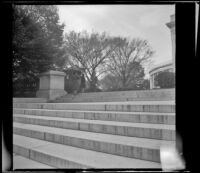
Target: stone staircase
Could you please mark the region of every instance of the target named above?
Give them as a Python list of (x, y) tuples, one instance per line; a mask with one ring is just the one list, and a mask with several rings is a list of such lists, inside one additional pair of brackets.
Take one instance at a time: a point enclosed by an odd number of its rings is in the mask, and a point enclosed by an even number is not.
[[(175, 147), (175, 101), (146, 101), (112, 102), (75, 103), (54, 103), (36, 102), (32, 103), (14, 101), (13, 106), (13, 150), (16, 155), (29, 160), (35, 163), (42, 164), (42, 168), (46, 166), (49, 168), (161, 168), (160, 159), (160, 145), (168, 145)], [(14, 159), (14, 166), (16, 161)]]
[(43, 103), (47, 102), (47, 99), (43, 98), (13, 98), (13, 103)]
[(102, 92), (84, 93), (80, 93), (76, 95), (70, 94), (60, 97), (54, 100), (53, 102), (59, 102), (57, 103), (64, 102), (105, 102), (132, 101), (160, 101), (175, 100), (175, 89), (163, 89), (155, 90), (157, 89), (153, 90), (148, 90), (128, 91), (124, 91), (106, 92)]

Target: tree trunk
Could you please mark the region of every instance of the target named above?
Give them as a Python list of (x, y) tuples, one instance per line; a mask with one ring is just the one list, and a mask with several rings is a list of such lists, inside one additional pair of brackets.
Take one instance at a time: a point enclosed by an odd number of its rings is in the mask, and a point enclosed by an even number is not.
[(96, 89), (96, 81), (95, 80), (91, 80), (89, 83), (89, 90), (91, 91), (95, 91)]
[(126, 81), (125, 74), (123, 74), (122, 79), (122, 86), (124, 90), (126, 87)]
[(97, 85), (96, 87), (98, 80), (95, 74), (96, 73), (93, 73), (89, 82), (89, 90), (91, 91), (95, 91), (97, 89)]

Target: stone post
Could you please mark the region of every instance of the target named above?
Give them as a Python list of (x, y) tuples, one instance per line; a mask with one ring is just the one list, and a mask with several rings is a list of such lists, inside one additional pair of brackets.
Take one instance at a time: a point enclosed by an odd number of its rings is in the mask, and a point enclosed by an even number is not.
[(150, 75), (150, 89), (153, 89), (153, 82), (152, 75)]
[(154, 77), (155, 77), (153, 73), (152, 75), (152, 89), (156, 88), (155, 87), (155, 81)]
[(56, 98), (67, 94), (67, 93), (64, 89), (64, 81), (65, 73), (63, 72), (56, 71), (50, 70), (50, 71), (43, 73), (40, 76), (40, 82), (39, 89), (36, 94), (36, 97), (45, 98), (49, 100), (52, 100)]
[(175, 41), (176, 41), (175, 38), (175, 15), (171, 15), (170, 18), (171, 16), (171, 21), (170, 22), (166, 24), (169, 29), (170, 29), (171, 33), (172, 47), (172, 53), (173, 67), (173, 71), (175, 74), (175, 46), (176, 48)]

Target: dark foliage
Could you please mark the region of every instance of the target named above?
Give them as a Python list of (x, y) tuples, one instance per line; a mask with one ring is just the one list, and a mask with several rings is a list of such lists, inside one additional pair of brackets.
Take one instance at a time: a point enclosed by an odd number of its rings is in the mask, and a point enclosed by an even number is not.
[(21, 81), (27, 80), (31, 81), (33, 80), (37, 80), (39, 74), (46, 71), (50, 69), (54, 69), (57, 64), (57, 66), (61, 65), (63, 52), (61, 48), (63, 41), (63, 33), (64, 25), (60, 24), (56, 6), (48, 5), (17, 5), (13, 7), (13, 37), (12, 41), (13, 55), (13, 82), (15, 86)]
[(175, 86), (175, 76), (173, 72), (161, 72), (155, 77), (155, 81), (160, 88), (174, 88)]

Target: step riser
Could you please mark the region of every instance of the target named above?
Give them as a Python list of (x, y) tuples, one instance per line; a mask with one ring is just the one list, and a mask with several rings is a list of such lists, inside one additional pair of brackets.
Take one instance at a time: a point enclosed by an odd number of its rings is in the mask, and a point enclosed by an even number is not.
[(43, 98), (13, 98), (13, 102), (22, 103), (43, 103), (47, 102), (47, 99)]
[(67, 136), (50, 133), (30, 130), (19, 128), (14, 127), (13, 132), (16, 134), (25, 136), (38, 139), (45, 140), (51, 142), (68, 145), (81, 148), (95, 151), (102, 152), (115, 155), (123, 156), (127, 157), (140, 159), (149, 161), (160, 162), (160, 160), (159, 149), (154, 149), (138, 147), (131, 146), (119, 144), (110, 143), (91, 140), (78, 138)]
[(52, 166), (58, 168), (77, 168), (75, 169), (82, 168), (92, 168), (92, 167), (85, 165), (80, 164), (75, 162), (60, 158), (50, 155), (49, 155), (45, 153), (39, 152), (32, 149), (30, 149), (16, 145), (14, 145), (13, 148), (13, 152), (22, 156), (38, 162)]
[(13, 119), (16, 122), (31, 124), (46, 126), (61, 128), (76, 130), (86, 131), (98, 133), (112, 134), (117, 135), (128, 136), (145, 138), (156, 139), (171, 140), (175, 140), (175, 131), (171, 130), (163, 129), (152, 129), (148, 128), (132, 127), (128, 127), (108, 125), (96, 124), (85, 123), (71, 122), (67, 122), (67, 119), (64, 123), (63, 121), (49, 120), (42, 119), (28, 118), (14, 116)]
[(134, 94), (129, 92), (125, 93), (116, 92), (114, 93), (96, 93), (98, 94), (90, 93), (80, 93), (77, 95), (66, 95), (59, 98), (64, 99), (75, 99), (79, 100), (84, 99), (91, 99), (98, 98), (96, 99), (118, 98), (125, 98), (142, 99), (171, 99), (175, 98), (175, 94), (174, 92), (162, 94), (149, 94), (145, 93), (144, 95), (144, 92), (139, 94), (134, 93)]
[(77, 102), (98, 101), (128, 101), (143, 100), (141, 101), (148, 100), (175, 100), (175, 89), (169, 89), (165, 90), (152, 90), (134, 91), (126, 91), (108, 92), (89, 93), (80, 93), (77, 95), (73, 95), (69, 94), (67, 95), (57, 99), (57, 101), (62, 101)]
[(118, 97), (115, 97), (111, 98), (74, 98), (76, 99), (70, 98), (62, 98), (52, 101), (56, 103), (67, 102), (65, 103), (70, 102), (68, 103), (72, 102), (76, 103), (77, 102), (108, 102), (123, 101), (165, 101), (176, 100), (173, 98), (130, 98), (124, 97), (126, 98)]
[(76, 112), (62, 111), (50, 110), (52, 111), (46, 110), (40, 110), (34, 109), (36, 110), (18, 109), (13, 109), (13, 113), (16, 114), (36, 115), (41, 116), (59, 117), (66, 118), (86, 119), (95, 120), (113, 121), (124, 122), (144, 123), (163, 124), (169, 124), (174, 125), (175, 123), (175, 116), (167, 115), (151, 115), (147, 113), (142, 115), (138, 114), (126, 115), (128, 114), (119, 113), (115, 114), (115, 113), (107, 113), (87, 112)]
[(22, 103), (13, 103), (13, 107), (16, 108), (20, 108), (39, 109), (45, 109), (72, 110), (82, 110), (101, 111), (110, 111), (129, 112), (157, 112), (170, 113), (174, 113), (175, 111), (175, 105), (114, 105), (108, 104), (86, 105), (81, 105), (71, 104), (73, 105), (65, 104), (40, 104), (34, 103), (36, 104)]

